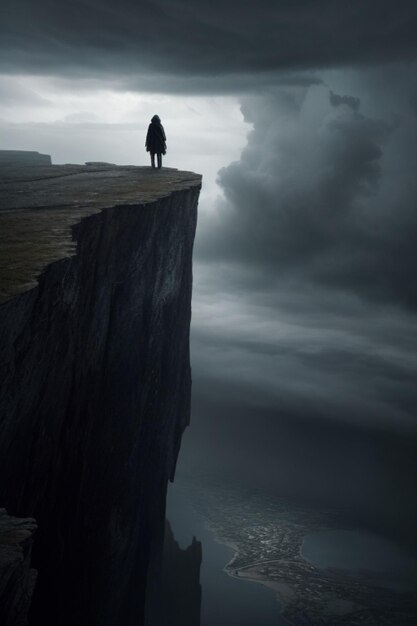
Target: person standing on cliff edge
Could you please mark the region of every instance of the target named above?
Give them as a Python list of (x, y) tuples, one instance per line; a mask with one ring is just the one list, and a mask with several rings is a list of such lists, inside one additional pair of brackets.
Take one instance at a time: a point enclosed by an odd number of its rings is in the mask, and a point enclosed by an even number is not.
[(162, 154), (166, 154), (166, 138), (163, 126), (162, 127), (161, 121), (158, 115), (154, 115), (152, 118), (148, 128), (145, 145), (147, 151), (150, 152), (152, 168), (155, 168), (155, 153), (157, 156), (158, 169), (162, 167)]

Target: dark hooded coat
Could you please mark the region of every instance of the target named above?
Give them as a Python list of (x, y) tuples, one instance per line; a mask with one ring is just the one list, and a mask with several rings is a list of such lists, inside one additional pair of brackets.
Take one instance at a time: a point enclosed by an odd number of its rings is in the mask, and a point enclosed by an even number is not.
[(146, 150), (152, 154), (166, 154), (166, 138), (164, 130), (162, 125), (158, 116), (154, 116), (148, 128), (146, 139)]

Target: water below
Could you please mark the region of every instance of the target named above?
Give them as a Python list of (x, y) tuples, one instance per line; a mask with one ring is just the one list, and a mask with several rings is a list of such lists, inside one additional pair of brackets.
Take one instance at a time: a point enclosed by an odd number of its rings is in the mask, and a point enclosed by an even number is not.
[[(167, 514), (175, 537), (182, 548), (186, 548), (195, 536), (202, 544), (203, 557), (200, 575), (202, 591), (201, 626), (283, 626), (291, 623), (322, 624), (322, 615), (326, 623), (337, 624), (343, 615), (343, 624), (357, 624), (361, 619), (395, 626), (399, 623), (417, 624), (417, 560), (386, 538), (365, 530), (343, 528), (344, 516), (337, 512), (310, 509), (293, 502), (285, 501), (270, 493), (250, 490), (233, 484), (187, 478), (178, 480), (169, 488)], [(241, 573), (240, 579), (230, 575), (223, 570), (236, 554), (230, 543), (238, 546), (239, 556), (228, 571)], [(255, 578), (262, 578), (268, 585), (273, 584), (280, 597), (270, 588), (258, 582)], [(244, 571), (255, 564), (245, 581)], [(289, 622), (281, 615), (284, 609)]]
[(374, 574), (380, 578), (380, 584), (394, 588), (412, 591), (417, 587), (417, 561), (409, 556), (398, 546), (383, 537), (364, 531), (335, 529), (315, 532), (305, 536), (302, 547), (302, 556), (318, 568), (326, 569), (331, 568), (360, 573)]
[(183, 549), (190, 544), (194, 535), (202, 544), (203, 559), (201, 569), (202, 600), (201, 621), (201, 626), (254, 626), (258, 624), (264, 626), (283, 626), (288, 623), (280, 616), (280, 606), (274, 593), (263, 585), (234, 578), (225, 573), (222, 568), (233, 558), (234, 552), (231, 548), (216, 541), (214, 534), (207, 527), (206, 520), (194, 509), (187, 493), (174, 483), (169, 489), (167, 515), (172, 527), (175, 538)]

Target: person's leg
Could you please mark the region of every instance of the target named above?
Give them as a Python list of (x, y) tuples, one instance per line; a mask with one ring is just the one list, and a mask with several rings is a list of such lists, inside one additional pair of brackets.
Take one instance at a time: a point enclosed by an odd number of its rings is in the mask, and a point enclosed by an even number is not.
[(155, 153), (150, 153), (151, 159), (151, 164), (152, 168), (155, 168)]
[(157, 155), (158, 168), (161, 168), (162, 166), (162, 155), (163, 154), (159, 153)]

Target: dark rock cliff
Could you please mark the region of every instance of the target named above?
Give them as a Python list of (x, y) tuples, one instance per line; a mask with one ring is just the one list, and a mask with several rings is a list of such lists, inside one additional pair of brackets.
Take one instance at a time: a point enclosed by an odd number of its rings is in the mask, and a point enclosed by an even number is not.
[(25, 166), (51, 165), (51, 159), (50, 155), (42, 154), (36, 151), (10, 150), (0, 150), (0, 165), (5, 166), (3, 165)]
[(0, 307), (0, 504), (14, 515), (35, 517), (38, 525), (33, 551), (33, 565), (39, 572), (32, 605), (31, 625), (75, 626), (140, 625), (143, 621), (148, 574), (162, 545), (167, 481), (173, 475), (182, 433), (189, 420), (190, 400), (189, 328), (191, 311), (192, 253), (201, 178), (194, 174), (172, 170), (153, 172), (148, 168), (83, 167), (42, 168), (2, 179), (0, 217), (6, 227), (8, 258), (11, 263), (0, 276), (4, 303)]

